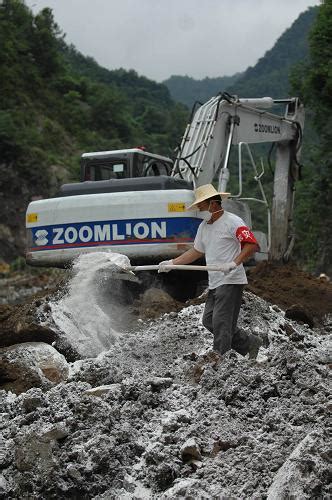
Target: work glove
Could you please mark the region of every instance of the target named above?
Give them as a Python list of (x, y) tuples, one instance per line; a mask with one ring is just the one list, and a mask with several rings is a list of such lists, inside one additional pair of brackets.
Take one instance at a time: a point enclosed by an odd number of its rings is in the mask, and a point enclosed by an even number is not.
[(174, 264), (173, 263), (173, 260), (167, 260), (159, 263), (158, 268), (158, 273), (164, 272), (168, 272), (172, 269), (165, 269), (165, 266)]
[(236, 268), (237, 266), (237, 265), (233, 260), (232, 262), (224, 263), (225, 264), (220, 264), (220, 270), (226, 274), (230, 272)]

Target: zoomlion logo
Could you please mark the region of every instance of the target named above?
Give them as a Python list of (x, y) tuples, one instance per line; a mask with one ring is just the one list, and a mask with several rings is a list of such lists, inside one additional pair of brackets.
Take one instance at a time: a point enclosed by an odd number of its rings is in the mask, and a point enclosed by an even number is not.
[(281, 130), (280, 126), (276, 125), (262, 124), (255, 123), (254, 126), (255, 133), (256, 132), (264, 133), (277, 134), (281, 134)]
[(40, 230), (37, 230), (35, 234), (35, 244), (38, 246), (43, 246), (47, 244), (48, 242), (48, 237), (47, 239), (48, 233), (48, 231), (44, 229)]
[(103, 244), (107, 245), (112, 244), (122, 244), (151, 243), (189, 241), (193, 240), (201, 220), (197, 218), (177, 217), (170, 217), (165, 220), (158, 219), (128, 220), (122, 220), (103, 223), (104, 222), (95, 223), (93, 222), (66, 224), (62, 226), (55, 226), (39, 227), (32, 230), (34, 243), (38, 250), (59, 248), (64, 247), (89, 246)]

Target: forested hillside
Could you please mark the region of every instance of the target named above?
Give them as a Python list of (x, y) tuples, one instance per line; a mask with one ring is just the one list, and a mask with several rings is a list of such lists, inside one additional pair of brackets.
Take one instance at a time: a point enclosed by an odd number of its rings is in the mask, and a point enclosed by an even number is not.
[(27, 204), (32, 197), (48, 196), (56, 191), (59, 181), (77, 177), (80, 154), (85, 151), (132, 147), (144, 144), (150, 149), (169, 155), (183, 133), (188, 111), (181, 105), (173, 102), (166, 87), (139, 76), (133, 71), (118, 70), (113, 72), (99, 67), (92, 59), (81, 56), (73, 47), (66, 47), (60, 29), (55, 23), (50, 9), (44, 9), (35, 17), (22, 0), (3, 0), (0, 5), (0, 151), (1, 155), (0, 166), (1, 191), (0, 208), (3, 218), (0, 228), (0, 258), (11, 260), (24, 251), (24, 216)]
[(304, 61), (308, 58), (309, 42), (308, 36), (317, 15), (318, 7), (311, 7), (299, 16), (289, 29), (284, 32), (277, 41), (271, 50), (267, 51), (254, 67), (250, 67), (232, 84), (226, 90), (230, 93), (245, 97), (268, 96), (275, 98), (283, 98), (289, 96), (291, 92), (289, 77), (290, 71), (294, 65)]
[(332, 213), (331, 209), (332, 203), (332, 63), (332, 0), (324, 0), (318, 11), (317, 18), (309, 37), (310, 51), (310, 59), (306, 65), (298, 65), (292, 73), (293, 92), (301, 97), (307, 108), (307, 115), (317, 134), (316, 138), (309, 135), (304, 143), (305, 155), (305, 161), (303, 171), (303, 181), (298, 185), (296, 218), (297, 238), (296, 255), (301, 262), (307, 264), (309, 268), (332, 274), (332, 240), (331, 235)]
[[(102, 84), (121, 93), (126, 100), (129, 113), (123, 116), (120, 105), (117, 111), (130, 123), (134, 118), (133, 127), (133, 133), (138, 135), (138, 143), (146, 144), (149, 150), (170, 155), (182, 135), (188, 111), (180, 104), (173, 101), (166, 86), (155, 82), (137, 74), (134, 70), (119, 69), (110, 71), (98, 65), (93, 58), (84, 56), (76, 50), (74, 46), (63, 44), (61, 48), (62, 55), (72, 71), (77, 75), (87, 78), (91, 81)], [(107, 112), (107, 102), (105, 102), (104, 113)], [(122, 112), (127, 112), (125, 107)]]
[(234, 75), (215, 78), (209, 78), (207, 77), (201, 80), (196, 80), (188, 76), (184, 76), (174, 75), (163, 82), (168, 88), (173, 99), (184, 104), (190, 108), (193, 106), (196, 101), (204, 103), (213, 96), (224, 90), (233, 84), (243, 73), (237, 73)]
[(317, 14), (318, 7), (312, 7), (300, 15), (290, 28), (283, 33), (271, 50), (267, 51), (254, 67), (250, 67), (243, 72), (234, 75), (217, 78), (207, 78), (200, 80), (196, 80), (187, 76), (173, 76), (164, 81), (174, 99), (191, 107), (196, 100), (204, 102), (221, 91), (225, 91), (244, 97), (270, 96), (275, 98), (282, 97), (287, 97), (290, 93), (289, 73), (293, 65), (305, 60), (308, 56), (308, 35)]

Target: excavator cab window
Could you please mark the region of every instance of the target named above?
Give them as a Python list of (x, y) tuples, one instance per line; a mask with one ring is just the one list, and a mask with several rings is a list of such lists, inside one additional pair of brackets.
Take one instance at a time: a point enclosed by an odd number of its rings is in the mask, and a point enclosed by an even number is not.
[(81, 181), (104, 181), (114, 179), (125, 179), (135, 177), (144, 177), (169, 176), (172, 169), (172, 161), (156, 156), (134, 152), (117, 152), (116, 156), (112, 155), (102, 157), (82, 158), (81, 169)]
[(121, 161), (117, 161), (97, 162), (89, 162), (89, 164), (85, 166), (84, 173), (84, 180), (97, 181), (104, 180), (128, 178), (128, 172), (127, 164), (125, 161)]
[(134, 158), (133, 167), (133, 177), (158, 176), (164, 175), (169, 176), (172, 168), (172, 164), (161, 159), (143, 155), (139, 154)]

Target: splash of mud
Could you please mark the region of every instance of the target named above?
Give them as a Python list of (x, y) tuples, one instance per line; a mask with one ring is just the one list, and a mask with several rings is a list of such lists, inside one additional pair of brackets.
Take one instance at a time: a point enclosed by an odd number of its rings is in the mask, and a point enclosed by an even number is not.
[(111, 298), (120, 290), (122, 282), (111, 278), (118, 270), (129, 266), (131, 261), (125, 256), (120, 254), (108, 252), (96, 252), (87, 254), (82, 254), (73, 264), (73, 277), (70, 281), (68, 291), (65, 296), (51, 304), (52, 318), (56, 325), (66, 336), (69, 342), (82, 357), (95, 357), (101, 352), (109, 349), (119, 335), (119, 326), (123, 315), (118, 307)]

